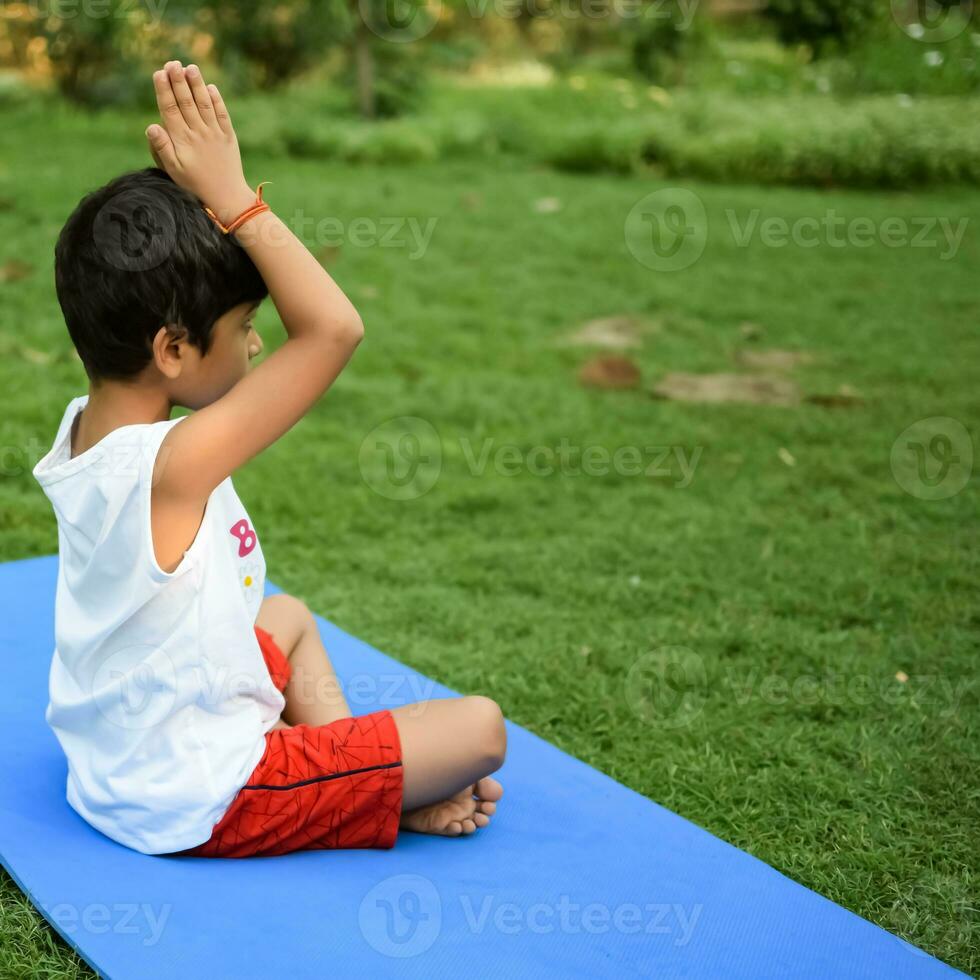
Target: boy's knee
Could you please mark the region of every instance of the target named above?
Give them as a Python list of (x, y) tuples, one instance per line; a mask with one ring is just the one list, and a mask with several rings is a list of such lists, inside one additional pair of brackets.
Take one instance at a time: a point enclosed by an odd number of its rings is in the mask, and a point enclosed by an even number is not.
[(465, 698), (473, 727), (476, 734), (479, 751), (484, 755), (490, 772), (502, 767), (505, 758), (507, 737), (503, 714), (498, 704), (493, 700), (487, 697), (476, 695)]
[(277, 615), (286, 618), (292, 622), (304, 624), (308, 621), (313, 622), (313, 614), (302, 600), (294, 596), (284, 593), (278, 593), (263, 600), (274, 608)]
[(314, 616), (303, 601), (293, 596), (283, 593), (278, 593), (264, 599), (256, 624), (270, 631), (288, 656), (308, 630), (316, 628)]

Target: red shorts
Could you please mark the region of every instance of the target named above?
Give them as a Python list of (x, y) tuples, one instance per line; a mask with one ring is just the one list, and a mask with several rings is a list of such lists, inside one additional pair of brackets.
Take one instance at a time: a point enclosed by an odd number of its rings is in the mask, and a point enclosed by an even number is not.
[[(390, 711), (381, 710), (368, 715), (346, 718), (321, 726), (300, 725), (266, 732), (266, 749), (256, 769), (213, 830), (210, 840), (177, 854), (212, 857), (270, 856), (303, 850), (346, 848), (390, 848), (396, 841), (401, 815), (403, 775), (399, 734)], [(267, 631), (254, 627), (271, 677), (281, 692), (291, 676), (291, 664)]]

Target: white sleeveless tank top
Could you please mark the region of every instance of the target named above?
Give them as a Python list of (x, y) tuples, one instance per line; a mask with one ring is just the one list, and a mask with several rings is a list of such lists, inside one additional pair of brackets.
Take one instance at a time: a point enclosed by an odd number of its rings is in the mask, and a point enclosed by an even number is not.
[(67, 800), (96, 829), (126, 846), (148, 854), (181, 850), (205, 842), (266, 750), (264, 734), (277, 722), (285, 702), (269, 675), (253, 628), (263, 596), (265, 563), (258, 537), (229, 476), (211, 493), (198, 534), (173, 572), (160, 569), (152, 547), (150, 509), (153, 466), (164, 435), (184, 418), (122, 426), (76, 457), (70, 459), (72, 423), (89, 399), (86, 394), (69, 402), (51, 449), (32, 470), (52, 504), (58, 522), (59, 562), (55, 611), (55, 645), (49, 679), (50, 698), (45, 717), (68, 758)]

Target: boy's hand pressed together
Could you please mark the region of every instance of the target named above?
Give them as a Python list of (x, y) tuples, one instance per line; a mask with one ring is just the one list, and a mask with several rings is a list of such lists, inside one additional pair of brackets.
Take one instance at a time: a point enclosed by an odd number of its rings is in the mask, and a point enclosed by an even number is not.
[(237, 138), (226, 107), (216, 86), (206, 85), (200, 69), (193, 65), (181, 70), (176, 62), (152, 75), (163, 125), (153, 124), (146, 131), (154, 161), (179, 185), (194, 194), (224, 222), (230, 220), (255, 200), (255, 193), (245, 180)]

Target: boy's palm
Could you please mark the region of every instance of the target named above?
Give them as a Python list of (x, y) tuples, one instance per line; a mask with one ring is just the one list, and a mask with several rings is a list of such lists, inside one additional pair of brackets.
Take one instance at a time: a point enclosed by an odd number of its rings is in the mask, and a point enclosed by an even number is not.
[(175, 60), (153, 74), (153, 81), (162, 125), (151, 125), (146, 132), (153, 160), (178, 184), (194, 194), (221, 217), (237, 214), (255, 198), (244, 177), (237, 139), (227, 110), (215, 85), (206, 85), (199, 69), (193, 65), (184, 68)]

